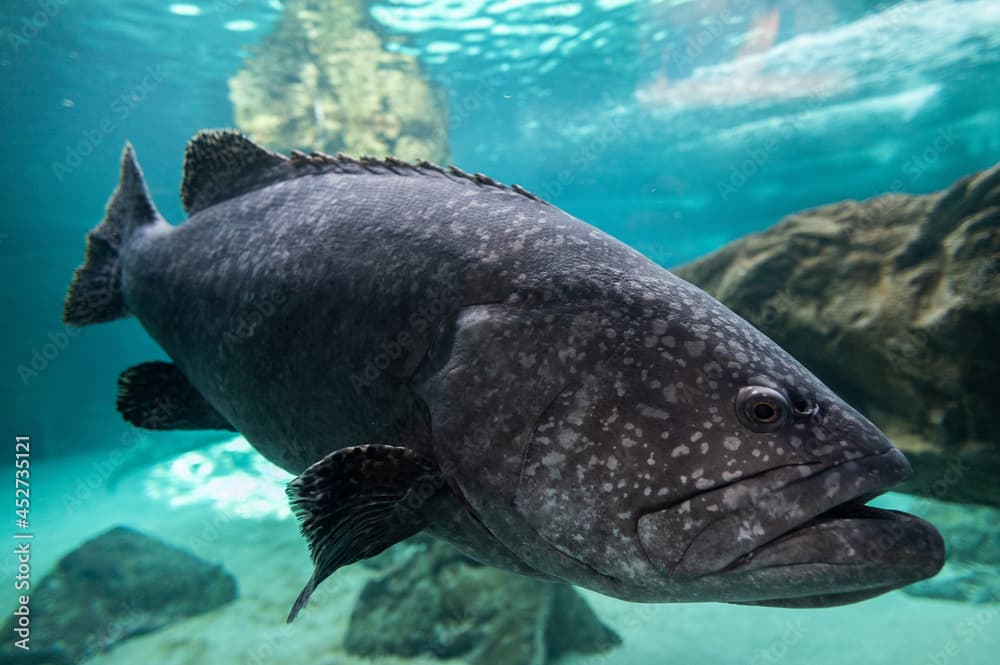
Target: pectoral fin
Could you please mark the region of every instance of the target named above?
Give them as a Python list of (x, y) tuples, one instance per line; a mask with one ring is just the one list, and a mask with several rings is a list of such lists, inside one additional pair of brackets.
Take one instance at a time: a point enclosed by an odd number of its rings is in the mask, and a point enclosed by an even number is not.
[(384, 445), (361, 445), (336, 451), (310, 467), (288, 484), (287, 493), (309, 547), (316, 569), (295, 602), (287, 619), (292, 622), (318, 585), (340, 567), (376, 555), (390, 546), (419, 532), (427, 525), (424, 515), (427, 502), (446, 489), (446, 481), (433, 461), (408, 448)]

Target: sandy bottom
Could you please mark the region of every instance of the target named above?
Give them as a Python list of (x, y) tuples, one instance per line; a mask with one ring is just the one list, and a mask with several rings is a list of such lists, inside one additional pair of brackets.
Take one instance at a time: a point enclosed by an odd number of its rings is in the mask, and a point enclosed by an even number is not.
[[(342, 665), (373, 662), (347, 654), (340, 648), (354, 601), (372, 572), (359, 564), (342, 570), (325, 583), (293, 625), (285, 625), (286, 612), (311, 570), (305, 546), (283, 504), (279, 474), (264, 479), (247, 465), (247, 453), (212, 450), (131, 474), (112, 490), (101, 478), (106, 457), (75, 457), (32, 467), (33, 578), (37, 581), (66, 552), (117, 523), (137, 528), (227, 567), (238, 579), (240, 597), (228, 606), (128, 641), (88, 662), (97, 665), (148, 663), (171, 665), (211, 663)], [(711, 604), (645, 605), (627, 603), (583, 591), (601, 618), (624, 638), (624, 645), (611, 652), (591, 657), (567, 656), (560, 665), (652, 665), (699, 663), (753, 665), (768, 663), (851, 664), (992, 664), (1000, 662), (1000, 604), (976, 605), (913, 598), (897, 591), (860, 604), (823, 610), (787, 610)], [(459, 662), (379, 657), (379, 664)], [(10, 557), (3, 557), (4, 578), (12, 579)]]

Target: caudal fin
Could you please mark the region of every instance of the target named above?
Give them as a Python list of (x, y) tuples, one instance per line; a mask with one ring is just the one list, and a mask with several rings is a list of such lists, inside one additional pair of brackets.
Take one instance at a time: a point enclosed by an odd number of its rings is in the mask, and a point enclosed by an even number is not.
[(129, 316), (122, 293), (121, 251), (137, 228), (157, 221), (161, 218), (151, 199), (132, 146), (127, 143), (122, 156), (120, 181), (107, 207), (105, 219), (88, 234), (84, 264), (77, 269), (68, 290), (64, 305), (63, 319), (65, 323), (77, 326), (110, 321)]

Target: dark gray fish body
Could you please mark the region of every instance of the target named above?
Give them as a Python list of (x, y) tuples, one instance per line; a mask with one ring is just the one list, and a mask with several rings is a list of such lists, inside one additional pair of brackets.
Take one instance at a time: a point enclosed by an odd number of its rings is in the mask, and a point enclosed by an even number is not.
[[(933, 527), (909, 515), (863, 507), (863, 501), (908, 477), (909, 465), (880, 432), (775, 344), (715, 300), (611, 237), (518, 189), (426, 164), (295, 155), (289, 160), (266, 152), (233, 133), (200, 134), (189, 147), (183, 195), (190, 219), (173, 228), (155, 214), (129, 148), (126, 152), (122, 182), (103, 225), (91, 233), (89, 256), (69, 292), (66, 320), (81, 324), (134, 314), (175, 363), (142, 364), (123, 375), (119, 407), (129, 420), (145, 427), (214, 427), (238, 430), (269, 459), (297, 475), (289, 490), (318, 567), (292, 615), (327, 574), (425, 528), (486, 561), (544, 578), (568, 581), (625, 599), (654, 602), (706, 600), (799, 606), (831, 605), (862, 599), (934, 574), (942, 562), (942, 542)], [(94, 304), (94, 284), (110, 284), (111, 295)]]

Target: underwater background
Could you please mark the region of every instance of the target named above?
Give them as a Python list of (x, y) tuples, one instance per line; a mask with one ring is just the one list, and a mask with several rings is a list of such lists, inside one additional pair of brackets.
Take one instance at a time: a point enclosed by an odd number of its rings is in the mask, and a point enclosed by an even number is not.
[[(421, 541), (396, 547), (386, 565), (342, 569), (293, 626), (284, 625), (285, 612), (311, 568), (283, 493), (286, 474), (264, 461), (243, 440), (213, 433), (144, 433), (124, 424), (114, 407), (116, 379), (124, 368), (164, 356), (134, 319), (80, 331), (60, 322), (65, 287), (83, 258), (84, 234), (98, 222), (117, 181), (122, 146), (133, 142), (158, 209), (173, 224), (185, 219), (178, 194), (185, 144), (198, 129), (236, 126), (269, 148), (426, 158), (516, 183), (624, 241), (668, 268), (679, 267), (809, 207), (891, 193), (917, 195), (937, 192), (1000, 161), (1000, 3), (991, 0), (861, 1), (443, 0), (226, 0), (174, 3), (151, 0), (13, 0), (0, 6), (0, 125), (3, 136), (0, 251), (6, 324), (0, 356), (7, 377), (0, 409), (10, 445), (1, 462), (14, 478), (14, 435), (31, 435), (32, 580), (39, 580), (75, 547), (116, 525), (127, 525), (225, 567), (236, 581), (238, 598), (199, 616), (114, 625), (101, 647), (84, 651), (96, 663), (148, 661), (162, 663), (372, 662), (343, 647), (353, 607), (368, 582), (430, 545)], [(1000, 649), (1000, 491), (995, 480), (977, 490), (885, 495), (878, 504), (926, 515), (944, 531), (950, 558), (943, 573), (914, 592), (896, 591), (864, 603), (831, 609), (800, 611), (711, 604), (636, 605), (580, 591), (622, 644), (593, 655), (561, 654), (566, 663), (716, 662), (721, 663), (995, 663)], [(373, 657), (379, 662), (504, 661), (431, 647)], [(989, 306), (994, 355), (981, 358), (977, 386), (998, 381), (996, 302)], [(994, 252), (983, 257), (983, 292), (994, 292), (1000, 265)], [(931, 474), (956, 467), (946, 452), (917, 470)], [(997, 451), (996, 430), (982, 429), (976, 444)], [(5, 585), (16, 576), (17, 560), (0, 560)]]

